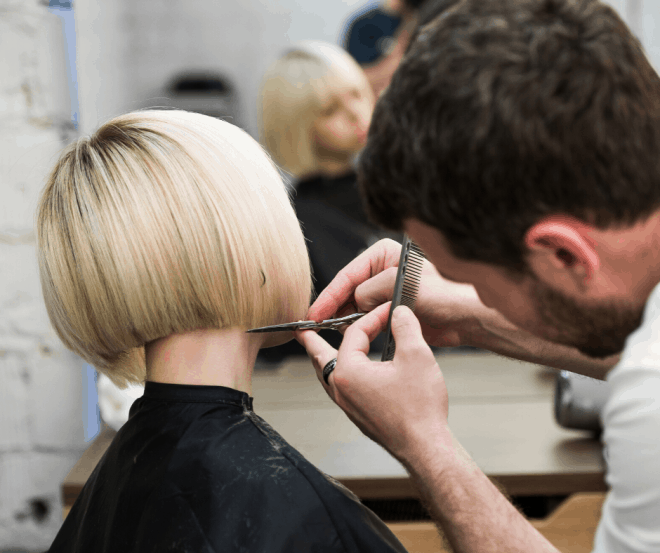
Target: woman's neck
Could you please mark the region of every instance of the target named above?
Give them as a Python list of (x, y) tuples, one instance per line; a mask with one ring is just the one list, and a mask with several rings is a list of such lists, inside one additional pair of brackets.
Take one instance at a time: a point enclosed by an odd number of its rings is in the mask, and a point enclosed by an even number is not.
[(252, 373), (257, 354), (261, 344), (261, 339), (245, 333), (244, 329), (237, 328), (221, 329), (207, 329), (172, 335), (147, 344), (146, 349), (146, 358), (147, 380), (164, 383), (224, 386), (251, 394)]
[(329, 177), (336, 177), (346, 175), (354, 170), (354, 154), (340, 153), (318, 147), (317, 150), (317, 156), (319, 171), (320, 174)]

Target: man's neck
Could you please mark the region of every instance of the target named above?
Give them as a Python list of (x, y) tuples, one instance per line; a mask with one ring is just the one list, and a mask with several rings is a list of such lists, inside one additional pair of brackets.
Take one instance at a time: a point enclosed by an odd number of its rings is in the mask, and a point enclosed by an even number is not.
[(238, 327), (220, 330), (208, 329), (172, 335), (147, 344), (146, 355), (147, 381), (181, 384), (224, 386), (251, 394), (251, 381), (253, 368), (261, 342)]
[(622, 282), (619, 287), (626, 291), (631, 303), (645, 303), (653, 290), (660, 281), (660, 211), (655, 213), (646, 220), (640, 222), (628, 228), (596, 231), (601, 247), (601, 253), (605, 264), (610, 266), (611, 272), (620, 274)]

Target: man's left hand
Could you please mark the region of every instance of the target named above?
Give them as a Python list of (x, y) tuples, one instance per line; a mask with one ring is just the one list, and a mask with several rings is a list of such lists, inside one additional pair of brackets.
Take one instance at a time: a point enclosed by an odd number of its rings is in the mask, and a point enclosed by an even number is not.
[[(447, 434), (448, 397), (443, 375), (430, 348), (423, 339), (420, 324), (411, 310), (402, 306), (397, 307), (393, 314), (391, 328), (396, 344), (394, 360), (385, 362), (373, 361), (368, 357), (370, 342), (386, 328), (390, 305), (389, 301), (371, 311), (347, 329), (338, 352), (314, 331), (299, 331), (295, 336), (306, 349), (313, 362), (317, 376), (331, 398), (365, 434), (384, 447), (400, 460), (404, 460), (417, 443), (423, 443), (431, 433)], [(338, 363), (325, 384), (322, 375), (323, 367), (336, 356)]]

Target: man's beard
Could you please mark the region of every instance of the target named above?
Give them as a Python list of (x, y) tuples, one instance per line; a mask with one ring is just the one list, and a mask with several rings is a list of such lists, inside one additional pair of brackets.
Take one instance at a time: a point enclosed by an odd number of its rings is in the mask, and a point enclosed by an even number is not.
[(623, 351), (627, 337), (639, 327), (642, 321), (644, 305), (635, 306), (621, 302), (597, 305), (587, 305), (579, 303), (535, 279), (532, 289), (533, 299), (536, 311), (545, 325), (553, 330), (552, 336), (547, 336), (551, 340), (569, 346), (573, 346), (586, 355), (595, 358), (605, 358)]

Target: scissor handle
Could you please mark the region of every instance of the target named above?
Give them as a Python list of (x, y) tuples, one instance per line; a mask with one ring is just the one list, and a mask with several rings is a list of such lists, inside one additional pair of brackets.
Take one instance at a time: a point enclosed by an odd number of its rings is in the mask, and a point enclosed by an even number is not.
[(355, 313), (344, 317), (333, 319), (324, 320), (324, 321), (310, 325), (301, 326), (299, 330), (312, 329), (329, 329), (338, 330), (342, 327), (351, 324), (365, 315), (365, 313)]
[(315, 329), (329, 329), (338, 330), (342, 327), (351, 324), (366, 314), (364, 313), (357, 313), (340, 318), (325, 320), (321, 322), (309, 321), (300, 321), (251, 329), (247, 330), (248, 333), (261, 332), (268, 332), (291, 331)]

